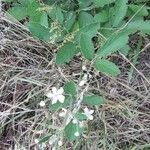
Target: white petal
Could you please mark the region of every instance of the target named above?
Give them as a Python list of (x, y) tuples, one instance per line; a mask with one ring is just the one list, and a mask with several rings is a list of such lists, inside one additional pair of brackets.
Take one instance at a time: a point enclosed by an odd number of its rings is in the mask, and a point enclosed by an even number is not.
[(86, 70), (86, 66), (83, 65), (82, 68), (82, 70)]
[(77, 124), (78, 122), (78, 121), (75, 117), (72, 121), (73, 124)]
[(46, 95), (48, 98), (52, 98), (53, 96), (52, 92), (47, 92)]
[(94, 113), (94, 110), (89, 110), (89, 113), (92, 114)]
[(84, 79), (83, 81), (82, 79), (79, 84), (79, 86), (83, 86), (85, 83)]
[(89, 74), (89, 78), (92, 78), (92, 76), (93, 75)]
[(65, 97), (64, 95), (58, 95), (57, 97), (60, 103), (64, 103)]
[(89, 118), (89, 120), (93, 120), (94, 117), (91, 115), (87, 118)]
[(57, 94), (60, 94), (58, 95), (63, 94), (64, 90), (62, 87), (59, 89), (58, 88)]
[(85, 114), (89, 113), (89, 109), (86, 107), (85, 109), (84, 107), (84, 112)]
[(57, 103), (58, 99), (56, 96), (54, 98), (53, 96), (52, 103), (53, 104)]
[(46, 106), (45, 105), (45, 102), (43, 101), (42, 101), (38, 104), (42, 107)]
[(38, 141), (40, 140), (36, 139), (33, 141), (37, 144), (40, 142)]
[(79, 122), (79, 127), (82, 128), (84, 127), (84, 122)]
[(73, 134), (77, 137), (80, 135), (79, 132), (76, 132)]
[(63, 142), (62, 141), (58, 141), (58, 145), (61, 146), (63, 145)]
[(57, 88), (56, 87), (52, 87), (52, 91), (54, 95), (55, 94), (57, 93)]
[(67, 112), (68, 111), (64, 108), (62, 108), (62, 110), (59, 114), (60, 117), (65, 117)]

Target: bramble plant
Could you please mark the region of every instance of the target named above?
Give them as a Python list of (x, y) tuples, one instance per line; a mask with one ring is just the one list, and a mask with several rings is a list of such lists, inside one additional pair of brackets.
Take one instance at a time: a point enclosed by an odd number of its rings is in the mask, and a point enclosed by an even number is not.
[[(84, 60), (88, 61), (90, 65), (89, 69), (85, 66), (82, 67), (81, 74), (82, 77), (77, 84), (72, 80), (65, 83), (63, 87), (52, 87), (45, 92), (47, 99), (40, 102), (39, 105), (42, 107), (48, 107), (51, 114), (57, 116), (57, 118), (61, 120), (62, 126), (47, 135), (34, 140), (36, 143), (41, 144), (47, 142), (54, 147), (61, 146), (65, 143), (65, 138), (69, 141), (73, 141), (83, 134), (87, 127), (87, 122), (94, 119), (94, 111), (93, 106), (99, 106), (105, 103), (104, 97), (91, 93), (88, 89), (89, 83), (91, 79), (90, 70), (92, 68), (101, 73), (114, 77), (122, 73), (117, 65), (109, 60), (109, 56), (113, 53), (118, 52), (124, 55), (128, 55), (130, 48), (128, 45), (129, 35), (138, 32), (143, 36), (150, 33), (150, 22), (145, 19), (149, 14), (149, 7), (145, 4), (149, 1), (143, 0), (134, 0), (130, 3), (129, 0), (54, 0), (45, 0), (41, 1), (31, 0), (4, 0), (11, 3), (11, 8), (7, 11), (6, 15), (10, 15), (20, 21), (24, 20), (24, 23), (35, 38), (57, 45), (58, 49), (54, 58), (57, 66), (61, 67), (70, 62), (75, 55), (83, 57)], [(88, 73), (82, 73), (85, 69)], [(52, 117), (52, 123), (54, 121)]]

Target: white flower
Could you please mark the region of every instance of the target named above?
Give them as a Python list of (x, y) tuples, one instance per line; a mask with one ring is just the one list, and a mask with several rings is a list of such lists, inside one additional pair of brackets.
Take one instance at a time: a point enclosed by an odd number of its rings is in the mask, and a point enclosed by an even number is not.
[(89, 78), (92, 78), (92, 76), (93, 75), (89, 74)]
[(62, 110), (59, 114), (60, 117), (65, 117), (67, 113), (67, 109), (63, 108), (62, 109)]
[(83, 65), (82, 68), (82, 70), (86, 70), (86, 66)]
[(63, 142), (62, 141), (58, 141), (58, 145), (61, 146), (63, 145)]
[(40, 140), (36, 139), (33, 141), (37, 144), (40, 142), (38, 141)]
[(78, 121), (75, 117), (72, 121), (73, 124), (77, 124), (78, 122)]
[(82, 128), (84, 127), (84, 122), (82, 121), (83, 122), (79, 122), (79, 127)]
[(73, 134), (77, 137), (80, 135), (78, 131)]
[(86, 82), (85, 80), (81, 80), (79, 84), (79, 86), (83, 86)]
[(82, 114), (86, 115), (86, 116), (89, 120), (93, 120), (93, 118), (94, 118), (92, 114), (94, 113), (94, 110), (90, 110), (86, 107), (85, 109), (84, 107), (84, 113)]
[(63, 94), (64, 91), (62, 87), (61, 88), (57, 90), (57, 88), (56, 87), (52, 87), (52, 91), (49, 91), (46, 95), (49, 99), (50, 97), (52, 101), (52, 105), (53, 104), (57, 103), (58, 100), (60, 103), (64, 103), (65, 97)]
[(45, 102), (43, 101), (42, 101), (38, 104), (42, 107), (46, 106), (45, 105)]

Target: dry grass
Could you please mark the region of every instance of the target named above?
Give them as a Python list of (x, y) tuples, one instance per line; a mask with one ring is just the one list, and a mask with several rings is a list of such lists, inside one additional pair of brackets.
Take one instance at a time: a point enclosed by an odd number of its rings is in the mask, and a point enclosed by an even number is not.
[[(52, 133), (52, 129), (56, 127), (57, 124), (48, 125), (52, 117), (47, 109), (41, 109), (38, 104), (41, 100), (45, 99), (44, 94), (45, 90), (53, 85), (58, 86), (63, 85), (64, 82), (69, 79), (73, 79), (77, 82), (80, 75), (82, 64), (89, 65), (88, 62), (84, 62), (81, 57), (76, 58), (69, 64), (68, 64), (63, 68), (57, 68), (54, 63), (53, 54), (54, 56), (55, 47), (47, 43), (41, 42), (32, 38), (24, 26), (5, 17), (1, 13), (0, 20), (0, 150), (15, 149), (26, 149), (24, 150), (33, 149), (38, 149), (34, 143), (34, 139), (39, 137), (42, 134)], [(111, 78), (91, 70), (92, 78), (89, 82), (89, 90), (105, 97), (106, 102), (101, 108), (95, 108), (96, 112), (94, 122), (89, 123), (89, 132), (84, 135), (75, 144), (65, 144), (64, 149), (87, 150), (119, 150), (150, 149), (150, 92), (150, 62), (149, 43), (146, 44), (139, 55), (137, 66), (132, 65), (131, 61), (121, 55), (115, 55), (110, 58), (120, 66), (122, 73), (118, 78)], [(130, 83), (127, 74), (129, 70), (130, 66), (134, 66), (134, 73)]]

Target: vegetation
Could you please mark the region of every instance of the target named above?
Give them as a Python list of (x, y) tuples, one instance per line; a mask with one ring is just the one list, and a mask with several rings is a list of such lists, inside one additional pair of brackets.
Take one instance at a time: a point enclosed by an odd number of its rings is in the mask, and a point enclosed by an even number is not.
[[(148, 102), (149, 96), (149, 74), (141, 72), (141, 66), (138, 70), (135, 65), (140, 64), (140, 53), (146, 51), (149, 61), (149, 52), (148, 54), (150, 28), (149, 13), (150, 8), (148, 0), (46, 0), (2, 0), (4, 5), (9, 6), (1, 23), (4, 26), (11, 26), (9, 30), (9, 36), (13, 34), (18, 42), (26, 40), (30, 43), (24, 47), (17, 42), (17, 48), (13, 44), (9, 53), (10, 46), (6, 47), (4, 45), (2, 51), (3, 61), (2, 66), (8, 68), (14, 65), (5, 60), (10, 53), (17, 61), (21, 60), (21, 63), (12, 69), (12, 73), (9, 76), (8, 85), (2, 82), (2, 93), (3, 99), (9, 95), (9, 91), (6, 87), (12, 85), (14, 94), (19, 87), (19, 90), (29, 87), (23, 97), (15, 98), (13, 93), (13, 100), (17, 101), (15, 109), (10, 109), (10, 114), (2, 117), (0, 132), (4, 132), (5, 128), (16, 120), (19, 125), (19, 119), (22, 118), (24, 126), (29, 126), (24, 122), (28, 122), (32, 127), (24, 127), (25, 131), (22, 138), (25, 139), (26, 133), (31, 132), (26, 136), (30, 138), (27, 144), (21, 140), (17, 142), (26, 149), (63, 149), (96, 149), (112, 150), (125, 149), (129, 150), (148, 149), (150, 148), (149, 144), (150, 140), (148, 123), (139, 121), (140, 115), (146, 118), (150, 123), (149, 113), (147, 110), (150, 103)], [(131, 86), (136, 82), (145, 86), (144, 90), (135, 89)], [(119, 124), (124, 127), (122, 120), (125, 120), (126, 131), (123, 127), (117, 131), (113, 124)], [(3, 81), (10, 72), (6, 69), (1, 68), (3, 73), (1, 80)], [(133, 41), (139, 36), (139, 39), (134, 48), (129, 42)], [(138, 74), (142, 79), (137, 80), (133, 78)], [(141, 42), (148, 39), (148, 43), (145, 45)], [(141, 111), (141, 105), (145, 109)], [(22, 113), (25, 108), (27, 112)], [(147, 136), (142, 140), (143, 135)], [(3, 115), (6, 110), (2, 110)], [(28, 110), (33, 110), (33, 114)], [(138, 133), (138, 129), (143, 133)], [(129, 131), (130, 127), (134, 130)], [(1, 32), (6, 35), (5, 31)], [(131, 124), (128, 128), (129, 121)], [(124, 65), (125, 61), (128, 65)], [(133, 74), (135, 70), (137, 74)], [(114, 122), (109, 121), (114, 119)], [(5, 96), (4, 91), (7, 93)]]

